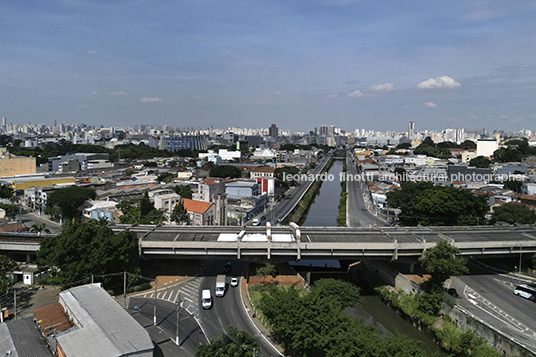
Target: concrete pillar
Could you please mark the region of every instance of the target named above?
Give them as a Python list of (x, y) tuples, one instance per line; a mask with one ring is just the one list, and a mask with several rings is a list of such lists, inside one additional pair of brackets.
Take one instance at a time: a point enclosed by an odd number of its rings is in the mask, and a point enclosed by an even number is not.
[(31, 255), (28, 253), (26, 253), (26, 261), (27, 263), (31, 262)]
[(410, 274), (414, 274), (414, 272), (415, 262), (411, 262), (410, 265), (410, 266), (409, 270)]

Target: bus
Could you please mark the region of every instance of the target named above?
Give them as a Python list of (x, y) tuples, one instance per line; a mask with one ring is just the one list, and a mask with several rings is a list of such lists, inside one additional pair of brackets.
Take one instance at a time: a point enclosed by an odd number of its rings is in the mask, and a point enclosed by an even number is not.
[(514, 289), (514, 295), (520, 296), (529, 300), (534, 301), (536, 302), (536, 285), (520, 284)]

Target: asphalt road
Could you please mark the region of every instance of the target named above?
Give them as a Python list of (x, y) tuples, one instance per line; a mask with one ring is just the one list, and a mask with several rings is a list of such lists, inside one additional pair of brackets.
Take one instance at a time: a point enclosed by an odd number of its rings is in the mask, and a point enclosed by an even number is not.
[[(364, 192), (367, 192), (363, 188), (365, 184), (361, 181), (347, 181), (348, 191), (348, 218), (349, 226), (352, 227), (386, 226), (386, 223), (368, 211), (365, 204), (363, 197)], [(348, 176), (357, 177), (356, 163), (354, 158), (350, 156), (347, 161), (348, 172)]]
[[(283, 220), (290, 213), (309, 186), (307, 182), (299, 182), (288, 194), (271, 208), (267, 209), (264, 214), (258, 217), (261, 219), (261, 225), (265, 225), (269, 220), (272, 224), (272, 226), (277, 225), (278, 220)], [(316, 166), (309, 174), (315, 175), (320, 173), (325, 164), (331, 156), (331, 152), (324, 156)]]
[(212, 340), (219, 337), (223, 333), (228, 331), (230, 324), (245, 331), (256, 338), (261, 347), (261, 352), (263, 357), (276, 356), (280, 355), (260, 334), (248, 317), (241, 298), (239, 287), (230, 287), (230, 281), (231, 277), (241, 277), (247, 264), (244, 262), (233, 262), (231, 271), (227, 273), (227, 290), (224, 296), (219, 298), (214, 296), (216, 277), (217, 274), (223, 274), (223, 267), (227, 261), (213, 261), (208, 270), (214, 274), (203, 277), (199, 290), (199, 297), (203, 289), (210, 289), (213, 299), (213, 305), (211, 309), (204, 310), (200, 308), (199, 319), (208, 338)]
[(471, 274), (452, 278), (449, 287), (455, 289), (460, 297), (456, 299), (459, 306), (475, 315), (508, 336), (518, 341), (536, 354), (536, 303), (514, 295), (512, 290), (521, 282), (518, 278), (502, 274), (498, 274), (470, 263)]
[(40, 224), (44, 223), (51, 233), (56, 234), (60, 234), (62, 226), (58, 223), (55, 223), (43, 218), (36, 214), (25, 213), (21, 215), (17, 215), (17, 219), (27, 227), (31, 228), (33, 224)]

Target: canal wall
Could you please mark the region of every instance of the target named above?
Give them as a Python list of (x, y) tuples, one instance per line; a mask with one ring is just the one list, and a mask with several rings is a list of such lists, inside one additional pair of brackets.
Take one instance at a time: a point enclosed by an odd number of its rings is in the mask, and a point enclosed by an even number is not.
[[(443, 315), (449, 315), (456, 324), (456, 327), (464, 331), (470, 330), (483, 339), (485, 343), (491, 346), (501, 353), (505, 357), (534, 357), (536, 355), (527, 349), (524, 345), (504, 334), (498, 329), (488, 324), (477, 316), (466, 310), (462, 306), (455, 305), (455, 301), (446, 293), (446, 303), (443, 303), (441, 311)], [(387, 263), (380, 261), (367, 261), (363, 264), (365, 268), (379, 279), (389, 285), (402, 290), (407, 294), (412, 295), (417, 295), (423, 292), (421, 286), (389, 266)], [(413, 325), (431, 337), (435, 337), (433, 331), (423, 330), (423, 326), (412, 321)], [(411, 316), (402, 316), (406, 319), (412, 320)]]

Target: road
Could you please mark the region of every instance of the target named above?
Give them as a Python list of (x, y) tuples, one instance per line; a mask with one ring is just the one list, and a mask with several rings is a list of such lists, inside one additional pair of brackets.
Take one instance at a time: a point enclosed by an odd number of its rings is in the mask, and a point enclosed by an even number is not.
[(43, 218), (36, 214), (30, 213), (24, 213), (16, 217), (19, 221), (27, 227), (31, 228), (33, 224), (45, 224), (50, 233), (55, 234), (60, 234), (62, 226), (58, 223), (52, 222), (49, 220)]
[[(227, 260), (215, 260), (208, 263), (203, 276), (190, 278), (164, 287), (157, 290), (157, 325), (163, 332), (167, 338), (174, 341), (176, 334), (176, 301), (180, 301), (182, 306), (179, 333), (181, 343), (179, 352), (173, 350), (174, 346), (166, 342), (159, 345), (164, 356), (194, 356), (199, 344), (206, 343), (219, 337), (232, 325), (245, 331), (256, 338), (261, 347), (262, 357), (279, 356), (278, 352), (269, 344), (254, 326), (247, 314), (242, 300), (239, 287), (230, 287), (230, 277), (242, 277), (247, 263), (233, 261), (231, 269), (227, 274), (227, 290), (224, 297), (218, 298), (214, 295), (216, 276), (223, 273), (223, 268)], [(154, 292), (146, 291), (129, 298), (129, 308), (133, 311), (138, 310), (144, 317), (153, 321), (154, 297)], [(213, 301), (213, 308), (206, 310), (200, 306), (202, 289), (210, 289)]]
[[(272, 222), (272, 225), (276, 225), (279, 220), (284, 220), (296, 205), (304, 193), (309, 187), (309, 182), (300, 182), (288, 194), (271, 208), (267, 209), (264, 214), (256, 218), (261, 219), (261, 225), (265, 225), (268, 221)], [(315, 175), (320, 173), (325, 164), (331, 156), (332, 152), (329, 152), (319, 161), (315, 167), (309, 174)]]
[(227, 290), (224, 297), (218, 298), (214, 296), (214, 290), (217, 274), (222, 274), (226, 261), (213, 261), (210, 267), (210, 271), (215, 273), (213, 275), (204, 277), (199, 290), (207, 289), (211, 290), (213, 297), (213, 308), (200, 311), (200, 321), (205, 331), (208, 338), (212, 340), (218, 337), (232, 325), (244, 330), (249, 334), (255, 337), (261, 348), (262, 357), (279, 356), (279, 354), (264, 338), (254, 326), (247, 314), (242, 301), (239, 287), (231, 287), (229, 283), (232, 276), (241, 277), (248, 263), (242, 262), (233, 262), (231, 270), (227, 275)]
[(471, 274), (452, 278), (449, 287), (455, 288), (460, 296), (456, 301), (459, 306), (475, 315), (511, 338), (515, 339), (534, 353), (536, 353), (536, 303), (514, 295), (513, 290), (520, 281), (518, 278), (502, 274), (498, 274), (471, 263)]
[[(350, 227), (367, 227), (378, 226), (382, 227), (387, 225), (384, 221), (372, 214), (366, 207), (363, 196), (366, 191), (363, 187), (367, 184), (362, 181), (353, 180), (347, 182), (348, 190), (348, 221)], [(348, 176), (354, 177), (358, 177), (356, 167), (356, 163), (351, 150), (348, 153), (347, 165), (348, 169)]]

